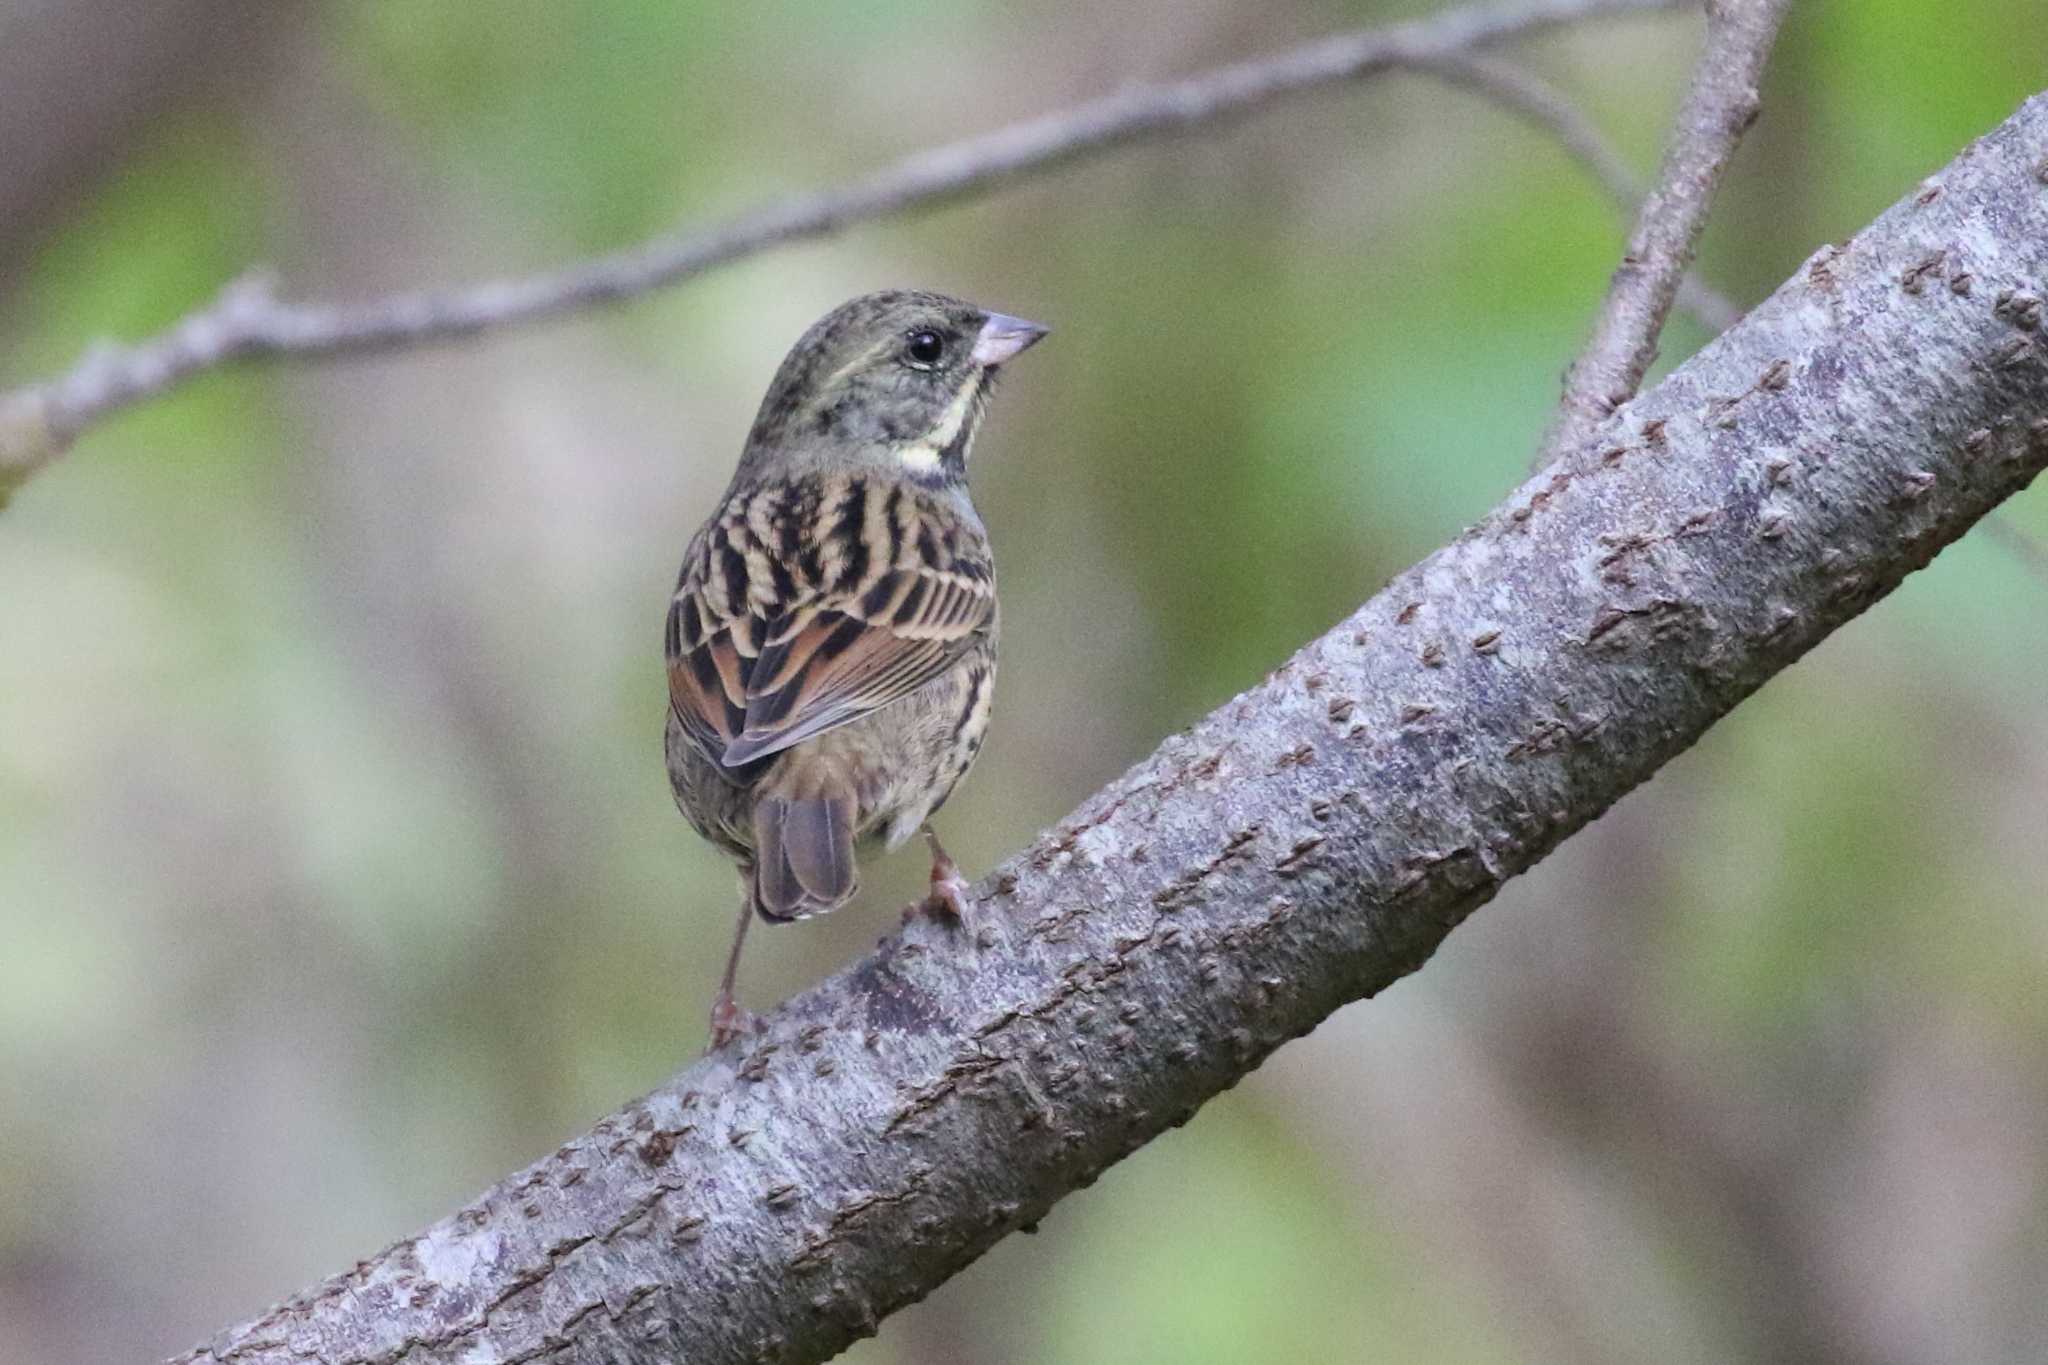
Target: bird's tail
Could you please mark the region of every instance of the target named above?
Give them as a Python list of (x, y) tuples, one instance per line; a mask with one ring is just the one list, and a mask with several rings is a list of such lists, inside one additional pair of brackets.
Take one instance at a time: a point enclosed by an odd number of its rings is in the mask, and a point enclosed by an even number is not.
[(765, 793), (757, 800), (754, 810), (756, 903), (762, 915), (772, 920), (803, 919), (835, 909), (847, 901), (858, 887), (853, 845), (856, 800), (848, 785), (828, 780), (788, 793)]

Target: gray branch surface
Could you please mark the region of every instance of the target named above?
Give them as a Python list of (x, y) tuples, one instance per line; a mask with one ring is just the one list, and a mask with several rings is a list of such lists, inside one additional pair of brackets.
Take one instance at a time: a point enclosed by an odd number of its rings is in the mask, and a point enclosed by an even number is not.
[(259, 271), (231, 284), (217, 300), (143, 343), (97, 347), (62, 377), (0, 394), (0, 505), (15, 486), (61, 455), (90, 424), (227, 365), (259, 359), (310, 359), (447, 342), (643, 295), (779, 244), (827, 234), (855, 223), (941, 204), (1147, 139), (1187, 134), (1301, 93), (1386, 73), (1406, 65), (1598, 17), (1690, 7), (1697, 0), (1519, 0), (1499, 6), (1458, 8), (1421, 20), (1321, 39), (1284, 51), (1168, 82), (1144, 85), (914, 155), (844, 188), (791, 196), (711, 229), (665, 234), (625, 250), (533, 277), (401, 294), (354, 305), (288, 302), (276, 296), (274, 281)]
[(1662, 328), (1692, 261), (1718, 186), (1741, 140), (1759, 113), (1761, 76), (1790, 0), (1708, 0), (1706, 40), (1681, 107), (1652, 192), (1644, 201), (1620, 265), (1615, 269), (1591, 338), (1568, 373), (1558, 412), (1536, 461), (1545, 465), (1576, 445), (1621, 404), (1633, 397), (1655, 358)]
[(707, 1058), (450, 1217), (182, 1358), (191, 1365), (817, 1361), (826, 1358), (1240, 1078), (1279, 1044), (1420, 967), (1453, 925), (1693, 741), (1745, 696), (1889, 590), (2048, 464), (2048, 365), (2038, 288), (2048, 276), (2048, 96), (2040, 96), (1845, 246), (1825, 248), (1732, 330), (1595, 430), (1593, 439), (1237, 699), (1166, 744), (975, 889), (976, 945), (926, 922), (766, 1017), (761, 1035)]

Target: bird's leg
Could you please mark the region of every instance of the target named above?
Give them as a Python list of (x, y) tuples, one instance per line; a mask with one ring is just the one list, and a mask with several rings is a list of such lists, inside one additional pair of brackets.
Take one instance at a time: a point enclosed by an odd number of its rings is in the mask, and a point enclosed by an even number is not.
[(754, 1026), (754, 1016), (738, 1004), (734, 996), (737, 968), (746, 933), (754, 915), (753, 882), (750, 868), (741, 872), (742, 890), (738, 923), (730, 951), (710, 1015), (710, 1051), (720, 1048)]
[(956, 923), (964, 920), (966, 913), (965, 895), (969, 885), (941, 844), (934, 830), (927, 823), (922, 830), (931, 850), (933, 860), (930, 878), (931, 891), (921, 906), (929, 914), (951, 918)]

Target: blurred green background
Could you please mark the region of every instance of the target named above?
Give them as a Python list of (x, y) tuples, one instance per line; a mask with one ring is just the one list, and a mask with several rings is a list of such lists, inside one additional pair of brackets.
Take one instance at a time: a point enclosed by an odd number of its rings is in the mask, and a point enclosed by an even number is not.
[[(421, 354), (219, 376), (98, 429), (0, 513), (0, 1362), (154, 1360), (429, 1221), (691, 1059), (730, 920), (731, 875), (673, 811), (661, 764), (660, 619), (683, 541), (721, 489), (770, 370), (804, 325), (847, 295), (888, 284), (927, 284), (1056, 324), (1057, 336), (1015, 368), (978, 452), (975, 487), (1003, 563), (1006, 659), (989, 749), (942, 823), (952, 849), (978, 873), (1481, 514), (1520, 478), (1618, 251), (1615, 212), (1556, 146), (1468, 94), (1405, 76), (1292, 104), (1203, 138), (1136, 149), (964, 206), (769, 254), (625, 308)], [(1981, 531), (1786, 675), (1452, 938), (1425, 973), (1327, 1025), (851, 1353), (860, 1364), (1139, 1361), (2039, 1361), (2048, 1338), (2048, 706), (2048, 578)], [(316, 298), (517, 273), (876, 167), (897, 154), (1114, 89), (1432, 6), (1403, 4), (787, 5), (0, 0), (0, 383), (57, 371), (94, 338), (153, 331), (256, 262)], [(2048, 24), (2037, 0), (1800, 0), (1701, 258), (1705, 279), (1746, 304), (1901, 195), (2048, 80)], [(1514, 51), (1575, 94), (1647, 173), (1698, 42), (1696, 15), (1597, 23)], [(911, 853), (876, 868), (855, 908), (753, 942), (742, 992), (764, 1005), (842, 965), (890, 927), (923, 870)], [(2012, 525), (2048, 543), (2048, 492), (2009, 505)], [(1664, 349), (1680, 359), (1704, 334), (1681, 319)]]

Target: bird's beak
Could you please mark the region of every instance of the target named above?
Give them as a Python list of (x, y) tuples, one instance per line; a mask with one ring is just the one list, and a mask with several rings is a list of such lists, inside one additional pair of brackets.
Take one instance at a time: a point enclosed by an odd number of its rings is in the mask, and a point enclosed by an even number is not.
[(979, 333), (971, 354), (972, 361), (979, 366), (993, 366), (1007, 361), (1046, 335), (1050, 329), (1043, 325), (1012, 316), (997, 313), (989, 315)]

